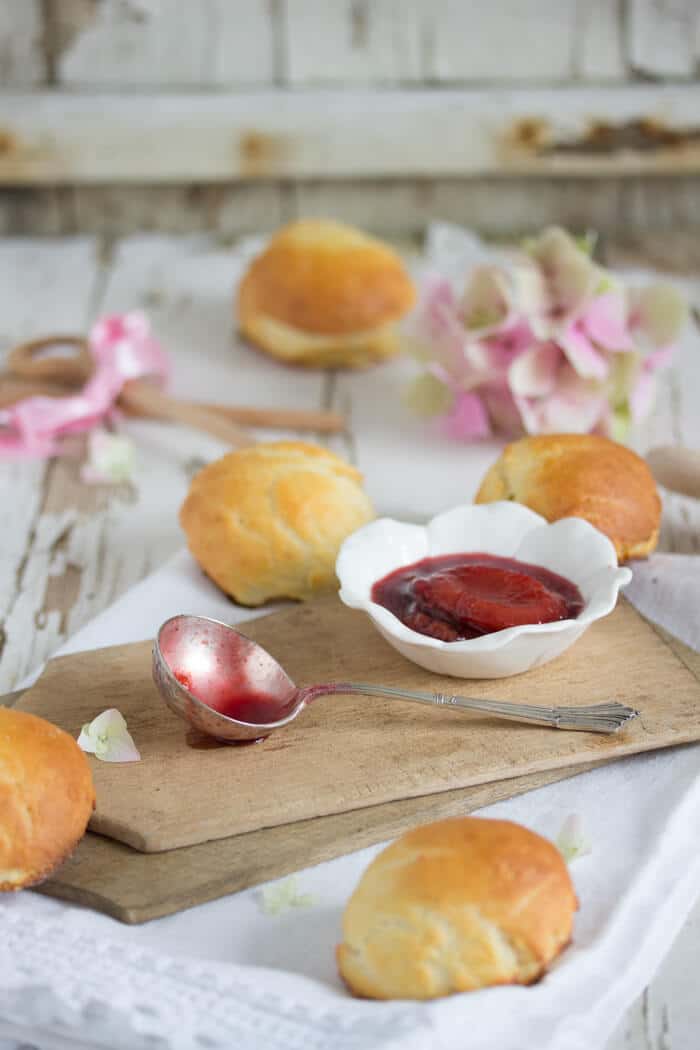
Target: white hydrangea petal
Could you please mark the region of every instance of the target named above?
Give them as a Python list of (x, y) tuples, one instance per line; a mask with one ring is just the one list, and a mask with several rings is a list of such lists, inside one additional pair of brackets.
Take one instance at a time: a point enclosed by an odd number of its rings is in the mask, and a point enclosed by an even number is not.
[(558, 227), (551, 227), (544, 231), (534, 244), (532, 251), (532, 256), (541, 268), (548, 289), (549, 303), (549, 312), (561, 319), (576, 311), (593, 293), (598, 282), (596, 268), (588, 255), (580, 250), (575, 241), (567, 232)]
[(582, 318), (583, 325), (588, 335), (597, 346), (612, 352), (623, 352), (633, 350), (633, 345), (628, 328), (627, 303), (624, 294), (618, 291), (610, 290), (601, 294), (596, 295), (588, 305)]
[(140, 760), (141, 756), (129, 732), (127, 730), (117, 735), (110, 735), (107, 740), (104, 750), (101, 754), (95, 754), (102, 760), (108, 762), (131, 762)]
[(655, 284), (635, 292), (632, 299), (633, 309), (633, 324), (640, 334), (648, 340), (652, 347), (657, 348), (668, 346), (676, 341), (688, 317), (688, 307), (680, 294), (674, 286), (669, 284)]
[(508, 370), (508, 384), (515, 395), (523, 397), (541, 397), (549, 395), (555, 390), (558, 366), (563, 356), (557, 346), (551, 343), (545, 343), (524, 352), (513, 361)]
[(129, 481), (132, 475), (134, 466), (134, 446), (130, 439), (121, 435), (111, 434), (103, 430), (96, 430), (91, 432), (88, 438), (88, 457), (81, 471), (81, 479), (87, 483), (116, 484)]
[(454, 397), (447, 385), (434, 374), (427, 372), (415, 378), (404, 390), (403, 394), (404, 402), (411, 411), (423, 418), (429, 418), (447, 412), (453, 403)]
[(569, 362), (581, 378), (586, 379), (592, 378), (601, 379), (606, 378), (609, 368), (608, 358), (597, 349), (580, 326), (575, 323), (570, 323), (559, 333), (557, 341), (566, 355)]
[(104, 711), (89, 723), (84, 725), (78, 738), (78, 744), (85, 752), (94, 754), (101, 761), (116, 762), (140, 761), (140, 754), (128, 730), (126, 721), (118, 709), (112, 708)]
[(259, 894), (258, 900), (262, 911), (266, 914), (273, 916), (281, 914), (294, 908), (311, 907), (316, 901), (310, 893), (299, 893), (296, 876), (291, 876), (285, 880), (263, 887)]
[(127, 724), (123, 716), (119, 710), (115, 708), (111, 708), (106, 710), (98, 715), (89, 725), (89, 734), (94, 737), (102, 735), (109, 732), (126, 730)]
[(548, 306), (547, 290), (544, 278), (538, 267), (529, 260), (524, 260), (515, 264), (513, 268), (514, 295), (518, 310), (526, 316), (536, 336), (541, 338), (547, 334), (549, 323), (546, 317)]
[(93, 754), (95, 751), (95, 743), (90, 733), (90, 723), (86, 723), (82, 728), (77, 740), (78, 745), (84, 752)]
[(556, 845), (568, 863), (592, 852), (592, 846), (585, 834), (580, 814), (570, 814), (564, 822), (555, 841)]
[(466, 328), (472, 332), (478, 332), (482, 335), (500, 328), (511, 316), (511, 290), (505, 274), (497, 266), (478, 266), (473, 270), (468, 284), (461, 301), (461, 318)]

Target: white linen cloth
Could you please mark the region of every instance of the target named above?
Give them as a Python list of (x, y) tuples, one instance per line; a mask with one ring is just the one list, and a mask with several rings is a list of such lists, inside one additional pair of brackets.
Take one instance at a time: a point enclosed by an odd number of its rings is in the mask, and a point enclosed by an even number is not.
[[(137, 927), (126, 927), (105, 916), (28, 892), (0, 897), (0, 1050), (16, 1050), (19, 1041), (43, 1048), (107, 1047), (168, 1050), (385, 1050), (594, 1050), (602, 1047), (621, 1015), (650, 979), (700, 892), (700, 745), (635, 757), (488, 808), (482, 814), (513, 819), (554, 838), (568, 814), (578, 813), (592, 845), (591, 854), (573, 862), (572, 873), (581, 904), (573, 942), (541, 983), (530, 988), (496, 988), (425, 1004), (363, 1002), (348, 997), (335, 973), (334, 957), (343, 905), (378, 846), (299, 872), (298, 891), (313, 895), (313, 904), (274, 915), (263, 912), (257, 888)], [(65, 652), (151, 637), (163, 619), (178, 612), (194, 612), (236, 622), (251, 616), (222, 597), (183, 552), (82, 630), (60, 651)], [(691, 644), (700, 644), (700, 559), (660, 555), (635, 567), (628, 595), (649, 615)], [(463, 264), (478, 243), (452, 231), (442, 231), (442, 254), (433, 252), (433, 262)]]
[[(592, 846), (591, 854), (573, 862), (572, 873), (581, 903), (573, 942), (544, 981), (531, 988), (500, 988), (426, 1004), (357, 1002), (346, 996), (336, 975), (333, 955), (342, 909), (363, 869), (381, 847), (369, 848), (298, 874), (299, 891), (313, 895), (314, 904), (274, 916), (263, 912), (256, 888), (138, 927), (126, 927), (105, 916), (26, 892), (0, 899), (0, 1035), (13, 1035), (42, 1047), (91, 1046), (147, 1047), (147, 1035), (158, 1036), (157, 1047), (235, 1047), (239, 1050), (290, 1050), (295, 1047), (348, 1050), (462, 1048), (468, 1030), (470, 1050), (590, 1050), (601, 1046), (626, 1007), (650, 979), (700, 891), (700, 781), (698, 775), (700, 747), (693, 746), (628, 759), (485, 809), (482, 813), (516, 820), (552, 838), (569, 813), (579, 813)], [(168, 615), (184, 610), (237, 622), (251, 617), (225, 599), (182, 552), (75, 636), (62, 652), (150, 637)], [(635, 568), (634, 597), (659, 585), (651, 583), (670, 560), (692, 584), (695, 601), (686, 602), (691, 588), (670, 593), (684, 602), (663, 606), (665, 624), (681, 633), (700, 630), (700, 559), (660, 555)]]

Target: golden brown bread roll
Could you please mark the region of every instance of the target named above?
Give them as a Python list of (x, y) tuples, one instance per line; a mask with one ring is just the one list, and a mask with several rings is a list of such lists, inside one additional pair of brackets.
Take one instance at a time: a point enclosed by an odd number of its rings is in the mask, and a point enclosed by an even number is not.
[(661, 503), (652, 474), (644, 461), (631, 450), (604, 437), (578, 434), (553, 434), (524, 438), (507, 446), (483, 479), (475, 501), (481, 503), (510, 499), (528, 506), (551, 522), (571, 516), (584, 518), (609, 537), (615, 546), (619, 560), (647, 556), (656, 546), (660, 525)]
[(239, 285), (237, 308), (240, 330), (255, 344), (285, 362), (315, 367), (361, 367), (393, 356), (400, 348), (395, 324), (415, 303), (415, 289), (398, 255), (381, 242), (352, 227), (326, 220), (311, 219), (294, 222), (279, 230), (263, 253), (254, 260)]
[(240, 604), (256, 606), (272, 598), (307, 598), (337, 587), (334, 567), (340, 544), (351, 533), (374, 517), (372, 506), (363, 489), (361, 473), (320, 446), (298, 442), (278, 442), (239, 449), (208, 465), (194, 478), (179, 516), (191, 552), (207, 574)]
[(537, 980), (563, 948), (570, 942), (577, 901), (566, 864), (556, 847), (536, 833), (512, 822), (470, 817), (445, 820), (414, 829), (386, 848), (368, 867), (348, 903), (343, 920), (343, 943), (336, 948), (340, 974), (355, 995), (378, 999), (429, 999), (497, 984), (528, 984)]
[(0, 891), (17, 889), (37, 883), (48, 876), (72, 851), (84, 833), (95, 803), (95, 794), (88, 760), (73, 738), (52, 724), (31, 714), (0, 707)]

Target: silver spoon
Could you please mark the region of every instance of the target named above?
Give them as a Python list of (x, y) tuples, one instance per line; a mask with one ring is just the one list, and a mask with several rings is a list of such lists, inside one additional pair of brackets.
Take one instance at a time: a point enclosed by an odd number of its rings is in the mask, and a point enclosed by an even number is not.
[(579, 707), (546, 707), (432, 693), (413, 692), (379, 685), (337, 682), (298, 688), (274, 658), (262, 647), (222, 622), (201, 616), (179, 615), (168, 620), (160, 627), (153, 649), (153, 677), (158, 690), (170, 709), (203, 733), (223, 741), (249, 741), (262, 738), (292, 722), (310, 702), (323, 695), (340, 694), (358, 694), (391, 698), (485, 713), (500, 718), (563, 729), (613, 734), (640, 712), (615, 702)]

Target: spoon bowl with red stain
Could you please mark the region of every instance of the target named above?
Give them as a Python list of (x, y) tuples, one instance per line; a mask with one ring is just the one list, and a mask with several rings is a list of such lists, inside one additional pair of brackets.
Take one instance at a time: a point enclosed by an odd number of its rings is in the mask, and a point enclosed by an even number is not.
[(238, 743), (259, 740), (290, 724), (310, 702), (323, 695), (360, 694), (483, 713), (499, 718), (563, 729), (614, 734), (639, 712), (615, 702), (579, 707), (548, 707), (434, 693), (408, 691), (375, 684), (336, 682), (298, 687), (280, 665), (264, 648), (226, 624), (210, 618), (191, 615), (178, 615), (166, 621), (159, 630), (153, 649), (153, 678), (159, 693), (172, 711), (202, 733), (221, 741)]

